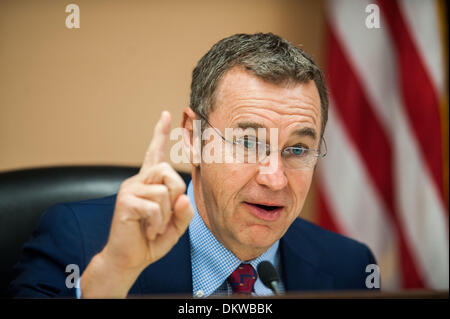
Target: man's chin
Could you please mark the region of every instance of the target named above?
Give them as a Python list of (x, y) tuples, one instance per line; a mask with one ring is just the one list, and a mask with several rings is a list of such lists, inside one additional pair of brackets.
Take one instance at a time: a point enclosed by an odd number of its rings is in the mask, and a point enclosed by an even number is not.
[(240, 240), (244, 244), (259, 250), (264, 249), (268, 249), (280, 238), (274, 235), (274, 231), (270, 227), (263, 225), (252, 225), (247, 229), (247, 233), (245, 237)]

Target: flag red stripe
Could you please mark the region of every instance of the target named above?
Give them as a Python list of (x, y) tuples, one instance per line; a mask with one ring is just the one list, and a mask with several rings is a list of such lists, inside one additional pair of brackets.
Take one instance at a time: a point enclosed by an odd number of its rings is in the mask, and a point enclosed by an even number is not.
[(400, 247), (403, 257), (401, 261), (403, 284), (405, 288), (419, 288), (424, 287), (423, 281), (418, 272), (409, 247), (406, 242), (404, 232), (398, 217), (394, 203), (394, 197), (391, 143), (373, 110), (357, 76), (349, 62), (332, 28), (328, 26), (328, 50), (327, 63), (329, 91), (335, 103), (336, 113), (343, 125), (351, 141), (360, 155), (369, 174), (385, 205), (388, 209), (387, 213), (393, 223), (398, 235)]
[(437, 93), (427, 72), (418, 50), (409, 31), (405, 20), (401, 12), (397, 1), (387, 0), (380, 0), (379, 2), (382, 14), (387, 23), (393, 38), (392, 42), (396, 49), (397, 59), (397, 65), (399, 69), (401, 93), (404, 99), (404, 107), (420, 147), (423, 156), (441, 197), (444, 202), (443, 185), (443, 173), (441, 124), (439, 110), (439, 101)]
[(370, 174), (373, 181), (388, 207), (393, 208), (394, 197), (392, 179), (392, 166), (391, 161), (392, 157), (391, 144), (361, 87), (360, 81), (353, 71), (333, 31), (330, 28), (329, 51), (328, 72), (329, 88), (335, 104), (336, 112), (356, 149), (358, 150)]

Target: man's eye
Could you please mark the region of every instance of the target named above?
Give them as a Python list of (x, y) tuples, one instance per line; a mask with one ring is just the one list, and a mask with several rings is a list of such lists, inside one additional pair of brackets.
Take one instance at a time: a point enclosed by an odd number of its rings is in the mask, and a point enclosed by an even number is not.
[(238, 144), (243, 146), (247, 149), (252, 150), (256, 148), (257, 147), (257, 143), (256, 139), (255, 139), (251, 137), (244, 137), (242, 138), (238, 138), (236, 141)]
[(301, 157), (299, 156), (304, 156), (308, 153), (308, 149), (303, 147), (287, 147), (284, 151), (285, 154), (288, 155), (292, 156), (296, 156)]

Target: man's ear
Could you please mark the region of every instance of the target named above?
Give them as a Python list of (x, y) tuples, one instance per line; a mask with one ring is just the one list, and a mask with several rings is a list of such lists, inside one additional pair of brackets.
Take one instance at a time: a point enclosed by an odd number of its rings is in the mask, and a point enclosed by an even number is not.
[(183, 145), (185, 153), (188, 154), (188, 157), (191, 163), (194, 167), (198, 167), (200, 163), (201, 157), (201, 120), (196, 119), (196, 115), (194, 111), (190, 107), (186, 107), (183, 112), (183, 115), (181, 125), (183, 129)]

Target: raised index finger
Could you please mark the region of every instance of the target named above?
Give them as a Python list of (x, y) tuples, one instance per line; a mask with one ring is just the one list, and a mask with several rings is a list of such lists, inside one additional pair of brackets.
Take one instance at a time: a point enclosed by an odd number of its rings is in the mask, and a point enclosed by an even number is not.
[(169, 137), (171, 121), (171, 117), (169, 112), (163, 111), (159, 120), (156, 125), (154, 129), (154, 134), (151, 142), (146, 152), (145, 158), (142, 166), (141, 171), (149, 168), (163, 161), (166, 153), (166, 149)]

